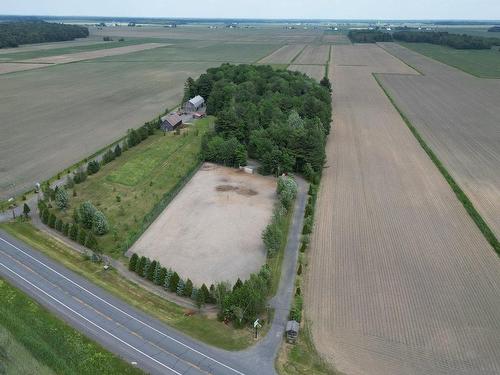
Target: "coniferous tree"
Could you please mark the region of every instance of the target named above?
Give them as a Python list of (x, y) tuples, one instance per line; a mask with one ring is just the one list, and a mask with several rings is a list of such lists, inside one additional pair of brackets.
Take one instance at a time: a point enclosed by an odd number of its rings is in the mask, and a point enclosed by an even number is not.
[(177, 272), (173, 272), (169, 282), (169, 290), (172, 292), (176, 292), (180, 278)]
[(243, 285), (243, 283), (240, 278), (238, 278), (233, 287), (233, 292), (239, 288), (241, 288)]
[(29, 214), (31, 210), (27, 203), (24, 203), (23, 208), (23, 213), (26, 219), (27, 217), (28, 219)]
[(193, 288), (193, 284), (191, 280), (188, 278), (185, 284), (185, 285), (183, 293), (184, 296), (189, 297), (191, 296)]
[(62, 231), (63, 223), (61, 219), (59, 218), (57, 218), (55, 225), (55, 229), (60, 232)]
[(203, 283), (199, 291), (199, 293), (203, 294), (203, 301), (205, 302), (209, 299), (210, 295), (209, 291), (206, 285)]
[(165, 267), (161, 267), (160, 273), (159, 274), (159, 278), (157, 282), (157, 286), (158, 285), (164, 286), (165, 285), (165, 281), (167, 273), (167, 269)]
[(157, 261), (155, 265), (155, 267), (153, 275), (153, 279), (152, 281), (157, 285), (161, 285), (160, 279), (161, 273), (161, 269), (162, 269), (161, 265), (159, 261)]
[(137, 263), (139, 258), (137, 254), (135, 253), (133, 253), (129, 261), (129, 267), (128, 267), (130, 271), (135, 271)]
[(147, 272), (146, 277), (149, 281), (153, 281), (154, 280), (154, 276), (156, 269), (157, 261), (155, 260), (153, 260), (149, 266)]
[(86, 237), (87, 237), (87, 233), (84, 228), (80, 227), (78, 231), (78, 243), (82, 245), (86, 244), (85, 243)]
[(89, 231), (86, 236), (84, 246), (91, 250), (97, 250), (97, 244), (98, 246), (97, 240), (91, 231)]
[(119, 144), (118, 143), (115, 147), (114, 152), (115, 157), (117, 157), (121, 156), (122, 150)]
[(60, 210), (63, 210), (67, 208), (69, 204), (69, 197), (67, 192), (63, 187), (59, 187), (61, 188), (58, 188), (56, 193), (55, 196), (55, 202), (57, 206)]
[(177, 285), (176, 294), (180, 296), (182, 296), (184, 295), (185, 283), (182, 279), (179, 279), (179, 281)]
[(151, 260), (148, 258), (146, 258), (146, 262), (145, 262), (142, 274), (140, 276), (147, 278), (149, 271), (151, 267)]
[(166, 271), (164, 283), (163, 285), (165, 289), (170, 290), (170, 282), (172, 278), (173, 274), (173, 271), (170, 269), (169, 269)]
[(141, 256), (141, 257), (138, 263), (137, 262), (136, 273), (140, 276), (142, 276), (147, 262), (147, 258), (145, 256)]
[(62, 231), (63, 235), (67, 237), (69, 236), (70, 224), (71, 223), (66, 223), (63, 225), (63, 229)]
[(51, 228), (55, 228), (56, 218), (56, 217), (54, 213), (50, 213), (48, 221), (48, 226)]
[(79, 228), (77, 224), (73, 224), (70, 229), (69, 231), (69, 235), (71, 240), (76, 241), (78, 237), (78, 228)]

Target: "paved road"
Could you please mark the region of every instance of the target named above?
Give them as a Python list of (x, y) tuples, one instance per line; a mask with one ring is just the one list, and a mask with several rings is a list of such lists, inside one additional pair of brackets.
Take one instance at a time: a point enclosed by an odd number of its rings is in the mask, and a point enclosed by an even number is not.
[(297, 200), (288, 244), (285, 256), (278, 294), (270, 303), (276, 310), (272, 326), (267, 336), (252, 348), (239, 352), (228, 352), (202, 344), (172, 329), (153, 318), (121, 301), (100, 288), (10, 236), (0, 230), (0, 276), (4, 277), (80, 331), (129, 362), (137, 362), (139, 367), (152, 374), (275, 374), (274, 360), (280, 346), (289, 308), (291, 302), (303, 214), (306, 202), (306, 195), (307, 184), (299, 180), (300, 193)]

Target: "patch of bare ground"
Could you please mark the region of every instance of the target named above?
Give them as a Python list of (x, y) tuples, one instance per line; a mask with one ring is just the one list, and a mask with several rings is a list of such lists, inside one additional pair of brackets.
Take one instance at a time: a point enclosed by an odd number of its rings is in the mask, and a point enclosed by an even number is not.
[(397, 105), (409, 119), (443, 163), (498, 238), (500, 238), (500, 80), (477, 78), (449, 66), (426, 57), (394, 43), (385, 43), (381, 46), (392, 54), (418, 69), (425, 75), (418, 77), (412, 77), (385, 75), (380, 76), (381, 82), (390, 93)]
[(301, 72), (318, 81), (320, 81), (325, 75), (325, 65), (289, 65), (288, 70)]
[(275, 199), (276, 180), (274, 178), (248, 174), (238, 170), (206, 163), (134, 245), (130, 251), (158, 260), (166, 267), (171, 267), (185, 278), (189, 277), (198, 287), (203, 283), (209, 285), (218, 281), (229, 281), (234, 283), (238, 277), (244, 280), (253, 272), (257, 271), (265, 262), (266, 256), (261, 237), (261, 233), (270, 220)]
[(333, 99), (333, 127), (327, 143), (327, 161), (318, 198), (315, 227), (311, 240), (305, 298), (306, 315), (312, 320), (313, 338), (318, 351), (340, 371), (349, 374), (500, 374), (500, 262), (445, 180), (418, 143), (373, 77), (371, 72), (406, 73), (410, 68), (378, 46), (334, 46), (330, 77), (335, 88)]
[(265, 57), (258, 62), (260, 64), (284, 64), (291, 63), (294, 58), (304, 49), (305, 45), (303, 44), (295, 44), (293, 45), (286, 45), (280, 48), (269, 55)]
[(293, 63), (300, 64), (304, 64), (321, 65), (327, 63), (330, 52), (330, 45), (308, 45), (301, 53), (298, 57)]

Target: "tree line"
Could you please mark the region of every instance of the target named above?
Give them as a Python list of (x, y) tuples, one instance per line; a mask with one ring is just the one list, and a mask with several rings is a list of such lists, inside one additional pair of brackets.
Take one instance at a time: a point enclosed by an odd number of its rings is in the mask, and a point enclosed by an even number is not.
[(405, 29), (392, 33), (379, 30), (353, 30), (349, 31), (348, 36), (353, 43), (371, 43), (382, 42), (399, 41), (413, 43), (426, 43), (442, 45), (457, 49), (489, 49), (493, 46), (500, 45), (500, 38), (492, 38), (462, 34), (456, 34), (438, 31), (423, 31)]
[(82, 26), (54, 23), (50, 23), (43, 21), (19, 21), (17, 22), (0, 22), (0, 48), (16, 47), (23, 44), (29, 44), (51, 42), (74, 40), (76, 38), (87, 38), (89, 34), (88, 28)]
[(294, 171), (303, 173), (309, 178), (316, 178), (321, 172), (325, 158), (324, 148), (326, 137), (330, 129), (331, 111), (330, 82), (324, 78), (322, 86), (302, 73), (279, 70), (274, 70), (269, 66), (236, 65), (224, 64), (219, 67), (209, 69), (196, 80), (188, 78), (185, 85), (185, 100), (197, 95), (204, 97), (207, 103), (207, 114), (216, 116), (214, 131), (206, 135), (202, 143), (202, 150), (204, 159), (230, 166), (244, 165), (248, 156), (261, 161), (261, 173), (278, 175)]

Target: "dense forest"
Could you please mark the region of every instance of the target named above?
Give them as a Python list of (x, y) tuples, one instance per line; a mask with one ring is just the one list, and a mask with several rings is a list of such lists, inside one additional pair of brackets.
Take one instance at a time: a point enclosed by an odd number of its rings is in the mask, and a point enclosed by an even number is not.
[(489, 28), (488, 31), (489, 32), (500, 32), (500, 26), (493, 26)]
[(390, 33), (379, 31), (381, 30), (352, 30), (348, 32), (348, 36), (352, 43), (366, 43), (385, 42), (389, 42), (393, 40)]
[(278, 175), (284, 172), (294, 171), (301, 172), (308, 178), (313, 180), (317, 178), (321, 172), (325, 157), (324, 149), (326, 136), (329, 132), (331, 115), (330, 83), (326, 78), (320, 84), (301, 73), (282, 70), (274, 70), (269, 66), (260, 66), (224, 64), (217, 68), (211, 68), (197, 80), (188, 79), (185, 86), (185, 100), (199, 94), (207, 100), (207, 113), (216, 116), (214, 132), (207, 135), (203, 142), (203, 153), (206, 160), (232, 166), (245, 165), (247, 156), (261, 161), (261, 173)]
[(464, 34), (451, 34), (447, 32), (441, 32), (401, 31), (393, 34), (393, 40), (416, 43), (428, 43), (448, 46), (457, 49), (489, 49), (495, 45), (500, 45), (500, 38), (489, 38)]
[(89, 33), (88, 28), (79, 26), (54, 23), (50, 23), (42, 21), (22, 21), (18, 22), (0, 22), (0, 48), (16, 47), (23, 44), (28, 44), (50, 42), (65, 41), (72, 40), (76, 38), (83, 38), (88, 37)]

